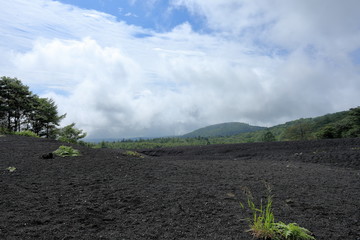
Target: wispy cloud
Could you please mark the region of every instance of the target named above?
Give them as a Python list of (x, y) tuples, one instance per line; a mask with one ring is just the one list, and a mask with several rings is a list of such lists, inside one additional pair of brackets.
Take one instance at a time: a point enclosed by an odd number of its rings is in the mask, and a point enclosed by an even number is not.
[(124, 15), (124, 16), (129, 17), (139, 17), (137, 15), (130, 12), (129, 12), (125, 14)]
[[(360, 5), (355, 1), (319, 1), (310, 5), (305, 1), (290, 4), (276, 0), (272, 4), (262, 1), (221, 1), (174, 0), (169, 8), (176, 6), (187, 7), (192, 14), (203, 16), (207, 21), (207, 31), (195, 32), (190, 23), (184, 23), (164, 34), (119, 22), (113, 16), (91, 10), (86, 10), (48, 0), (15, 0), (3, 2), (0, 11), (0, 53), (8, 60), (0, 60), (3, 75), (18, 77), (42, 95), (54, 98), (61, 111), (68, 113), (65, 123), (75, 122), (93, 136), (123, 137), (172, 135), (183, 133), (208, 124), (230, 121), (243, 121), (254, 124), (271, 125), (300, 117), (313, 116), (354, 107), (357, 103), (360, 86), (358, 65), (354, 59), (354, 54), (360, 47), (360, 18), (354, 9)], [(324, 6), (328, 11), (320, 11)]]

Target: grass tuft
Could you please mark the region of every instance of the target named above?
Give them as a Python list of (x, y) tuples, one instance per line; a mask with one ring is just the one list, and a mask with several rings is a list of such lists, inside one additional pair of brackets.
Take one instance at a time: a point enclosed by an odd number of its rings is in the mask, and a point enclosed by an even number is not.
[[(268, 191), (265, 205), (262, 200), (259, 207), (255, 205), (252, 194), (248, 188), (243, 189), (247, 197), (247, 204), (249, 208), (252, 212), (252, 218), (248, 219), (250, 227), (247, 231), (251, 233), (254, 237), (258, 239), (271, 240), (315, 240), (310, 231), (305, 228), (300, 227), (295, 223), (286, 224), (282, 222), (275, 222), (274, 214), (272, 208), (272, 198), (270, 185), (266, 184), (265, 185)], [(244, 204), (240, 203), (241, 208), (245, 208)]]

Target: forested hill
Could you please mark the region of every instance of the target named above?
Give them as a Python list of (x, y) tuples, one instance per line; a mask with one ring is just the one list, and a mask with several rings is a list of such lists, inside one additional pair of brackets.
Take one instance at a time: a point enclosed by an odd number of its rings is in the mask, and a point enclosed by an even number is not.
[(232, 141), (243, 142), (274, 141), (303, 140), (318, 139), (339, 138), (360, 137), (360, 106), (349, 110), (325, 115), (313, 118), (303, 118), (258, 131), (249, 133), (242, 133), (231, 137)]
[[(91, 145), (94, 147), (103, 148), (138, 149), (182, 146), (197, 145), (218, 144), (239, 143), (269, 141), (284, 141), (338, 138), (343, 138), (360, 137), (360, 106), (346, 111), (335, 113), (313, 118), (304, 118), (282, 124), (268, 128), (256, 127), (241, 123), (231, 123), (219, 124), (200, 129), (189, 134), (179, 137), (156, 138), (152, 139), (125, 140), (114, 142), (103, 142)], [(245, 132), (234, 135), (229, 135), (240, 129)], [(261, 129), (256, 131), (256, 128)]]
[(183, 137), (210, 137), (229, 136), (236, 135), (241, 133), (245, 133), (257, 131), (264, 129), (264, 127), (254, 126), (249, 125), (249, 124), (237, 122), (232, 122), (228, 123), (225, 123), (217, 124), (198, 129), (194, 131), (187, 134), (183, 135)]

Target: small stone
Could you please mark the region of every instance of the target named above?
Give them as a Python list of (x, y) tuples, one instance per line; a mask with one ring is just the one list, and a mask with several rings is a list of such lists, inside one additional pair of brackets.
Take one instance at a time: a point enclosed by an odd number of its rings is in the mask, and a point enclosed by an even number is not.
[(50, 153), (44, 154), (40, 157), (43, 159), (53, 159), (54, 157), (53, 153), (51, 151)]

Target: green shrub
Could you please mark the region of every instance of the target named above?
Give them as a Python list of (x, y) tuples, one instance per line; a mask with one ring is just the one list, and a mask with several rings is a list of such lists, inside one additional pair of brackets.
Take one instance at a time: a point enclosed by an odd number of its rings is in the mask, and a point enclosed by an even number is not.
[(73, 147), (67, 146), (60, 146), (57, 150), (53, 152), (55, 154), (61, 157), (66, 157), (70, 156), (71, 157), (76, 156), (80, 156), (80, 152), (78, 150), (71, 148)]
[(9, 130), (3, 127), (0, 127), (0, 135), (3, 135), (11, 133), (9, 132), (11, 131), (7, 131)]
[(282, 222), (277, 222), (279, 223), (275, 223), (275, 230), (282, 238), (280, 239), (297, 240), (313, 240), (316, 239), (308, 234), (311, 234), (309, 230), (306, 229), (299, 226), (295, 223), (286, 224)]
[(26, 130), (22, 131), (13, 133), (16, 135), (22, 136), (35, 137), (39, 137), (37, 134), (29, 130)]

